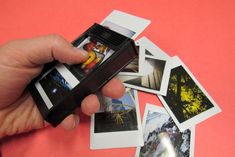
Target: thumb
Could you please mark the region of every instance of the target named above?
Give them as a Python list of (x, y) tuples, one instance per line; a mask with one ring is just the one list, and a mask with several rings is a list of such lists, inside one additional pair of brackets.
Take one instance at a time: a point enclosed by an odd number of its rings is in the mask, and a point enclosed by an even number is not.
[[(5, 52), (9, 54), (9, 53), (14, 52), (11, 57), (11, 62), (14, 58), (15, 62), (16, 60), (15, 64), (21, 66), (32, 67), (39, 66), (52, 61), (56, 60), (60, 62), (70, 64), (74, 64), (82, 62), (86, 60), (88, 56), (88, 53), (84, 50), (76, 48), (62, 37), (58, 35), (46, 35), (48, 36), (43, 36), (30, 39), (19, 40), (13, 41), (8, 43), (5, 47), (9, 52)], [(14, 64), (14, 61), (9, 64)]]

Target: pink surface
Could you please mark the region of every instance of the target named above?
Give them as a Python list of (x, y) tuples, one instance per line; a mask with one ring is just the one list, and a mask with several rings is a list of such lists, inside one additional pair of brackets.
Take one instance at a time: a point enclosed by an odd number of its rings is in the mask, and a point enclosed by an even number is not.
[[(120, 10), (150, 19), (152, 23), (141, 36), (145, 35), (170, 55), (178, 55), (185, 63), (201, 83), (222, 109), (221, 113), (197, 125), (196, 130), (195, 157), (202, 157), (233, 156), (235, 121), (235, 106), (232, 100), (235, 85), (234, 72), (235, 42), (235, 1), (229, 0), (190, 0), (177, 1), (155, 0), (135, 1), (131, 0), (127, 1), (106, 1), (102, 0), (98, 1), (93, 0), (81, 2), (74, 0), (59, 1), (57, 0), (43, 0), (37, 1), (25, 0), (17, 1), (10, 0), (6, 1), (1, 1), (0, 8), (1, 11), (0, 16), (0, 44), (12, 39), (30, 37), (44, 34), (55, 33), (61, 34), (70, 41), (74, 39), (87, 28), (95, 22), (99, 22), (105, 17), (114, 9)], [(73, 157), (84, 156), (92, 157), (94, 156), (113, 157), (118, 156), (129, 157), (134, 156), (135, 148), (117, 149), (112, 149), (93, 151), (89, 149), (89, 117), (82, 116), (81, 123), (77, 129), (71, 132), (65, 132), (60, 128), (53, 129), (48, 128), (16, 137), (2, 144), (2, 155), (5, 157), (11, 157), (18, 156), (25, 157), (54, 156), (58, 157), (67, 156)], [(141, 113), (143, 114), (145, 102), (160, 104), (156, 96), (143, 93), (139, 93), (141, 103), (140, 104)]]

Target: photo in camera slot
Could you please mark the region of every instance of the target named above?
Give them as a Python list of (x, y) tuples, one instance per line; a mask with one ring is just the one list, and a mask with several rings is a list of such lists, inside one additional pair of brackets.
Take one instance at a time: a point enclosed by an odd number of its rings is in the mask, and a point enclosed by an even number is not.
[(87, 75), (87, 73), (88, 73), (97, 66), (108, 58), (113, 52), (111, 49), (101, 43), (96, 41), (96, 40), (90, 38), (89, 40), (88, 38), (88, 42), (85, 42), (84, 45), (81, 46), (81, 48), (88, 52), (88, 56), (89, 56), (87, 60), (81, 65), (81, 67)]
[(89, 73), (98, 66), (100, 65), (114, 53), (114, 51), (108, 47), (92, 38), (88, 37), (78, 46), (76, 47), (82, 49), (88, 52), (88, 59), (83, 63), (77, 65), (69, 66), (68, 65), (66, 66), (75, 77), (80, 81)]
[(63, 76), (55, 69), (50, 72), (44, 77), (39, 81), (43, 89), (52, 103), (52, 104), (56, 104), (60, 102), (61, 98), (62, 98), (72, 89), (71, 85), (63, 78)]

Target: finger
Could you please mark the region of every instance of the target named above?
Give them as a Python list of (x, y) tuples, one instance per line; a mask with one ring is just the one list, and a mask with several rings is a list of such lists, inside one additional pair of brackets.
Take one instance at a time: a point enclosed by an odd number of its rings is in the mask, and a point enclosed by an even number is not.
[[(30, 66), (41, 65), (50, 62), (54, 60), (57, 60), (63, 63), (72, 64), (79, 63), (84, 61), (87, 59), (88, 55), (86, 51), (81, 49), (76, 48), (62, 37), (58, 35), (46, 35), (48, 36), (43, 36), (30, 39), (22, 40), (18, 40), (11, 42), (7, 44), (7, 47), (14, 50), (14, 53), (19, 53), (14, 55), (18, 57), (15, 59), (22, 59), (26, 65), (26, 66)], [(25, 59), (26, 57), (27, 61), (26, 63)]]
[(105, 96), (110, 97), (115, 99), (119, 98), (123, 96), (125, 91), (125, 88), (123, 84), (119, 79), (115, 78), (114, 78), (108, 82), (101, 90), (102, 94)]
[(88, 96), (82, 101), (81, 106), (82, 112), (86, 114), (87, 115), (91, 115), (98, 111), (100, 107), (100, 104), (98, 99), (96, 95), (92, 94)]
[(79, 123), (80, 120), (78, 115), (72, 114), (68, 116), (61, 122), (60, 126), (62, 127), (66, 130), (71, 130), (75, 128)]

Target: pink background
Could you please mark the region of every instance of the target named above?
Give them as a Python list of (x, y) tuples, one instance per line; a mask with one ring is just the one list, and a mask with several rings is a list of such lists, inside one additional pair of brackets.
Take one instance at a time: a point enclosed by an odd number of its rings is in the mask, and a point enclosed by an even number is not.
[[(38, 1), (26, 0), (17, 1), (10, 0), (0, 1), (0, 44), (12, 39), (23, 38), (46, 34), (55, 33), (61, 34), (70, 41), (74, 39), (95, 22), (99, 22), (109, 14), (114, 9), (124, 11), (132, 14), (150, 19), (152, 23), (139, 37), (143, 35), (146, 36), (171, 56), (177, 55), (182, 59), (192, 72), (222, 109), (221, 113), (203, 122), (196, 126), (195, 157), (202, 157), (233, 156), (234, 149), (235, 111), (235, 104), (231, 102), (234, 95), (235, 80), (234, 77), (235, 37), (235, 0), (187, 0), (177, 1), (157, 0), (133, 1), (135, 0), (123, 1), (118, 1), (92, 0), (81, 2), (74, 0), (67, 0), (63, 2), (56, 0), (42, 0)], [(48, 128), (12, 138), (2, 144), (1, 148), (3, 157), (12, 157), (16, 156), (27, 157), (55, 156), (57, 157), (68, 156), (72, 157), (85, 156), (91, 157), (95, 156), (112, 157), (129, 157), (134, 156), (135, 148), (117, 149), (112, 149), (93, 151), (89, 150), (89, 117), (81, 115), (81, 123), (78, 128), (70, 132), (66, 132), (59, 128)], [(148, 102), (156, 104), (160, 104), (156, 96), (144, 93), (139, 93), (140, 101), (141, 114), (143, 114), (145, 103)]]

